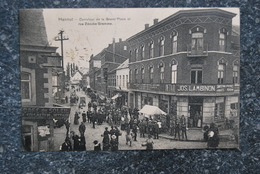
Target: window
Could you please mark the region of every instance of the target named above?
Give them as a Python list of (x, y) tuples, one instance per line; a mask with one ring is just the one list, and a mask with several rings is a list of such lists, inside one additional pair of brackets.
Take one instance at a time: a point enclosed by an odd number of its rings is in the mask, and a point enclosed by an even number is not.
[(129, 83), (132, 83), (132, 70), (130, 70), (129, 73)]
[(154, 56), (154, 44), (152, 40), (149, 44), (149, 58), (153, 58)]
[(172, 73), (172, 77), (171, 82), (172, 84), (176, 84), (177, 82), (177, 65), (176, 64), (172, 64), (171, 69)]
[(138, 58), (138, 48), (136, 48), (135, 51), (135, 59), (137, 62)]
[(164, 38), (162, 35), (159, 40), (159, 56), (163, 56), (164, 54)]
[(202, 69), (200, 68), (193, 68), (195, 69), (191, 69), (191, 83), (194, 84), (201, 84), (202, 82)]
[(138, 69), (135, 69), (135, 83), (138, 83)]
[(22, 99), (26, 99), (31, 100), (31, 75), (28, 73), (26, 73), (22, 72), (21, 75), (21, 97)]
[(162, 62), (159, 64), (160, 74), (160, 83), (164, 83), (164, 64)]
[(120, 80), (119, 81), (119, 85), (121, 88), (121, 74), (119, 77)]
[(125, 76), (123, 74), (123, 85), (121, 86), (125, 87)]
[(198, 52), (202, 52), (203, 50), (203, 33), (201, 32), (195, 32), (197, 33), (192, 33), (192, 38), (191, 51), (196, 53)]
[(132, 60), (132, 51), (130, 49), (129, 54), (130, 61), (131, 59), (134, 63), (134, 60)]
[(224, 82), (224, 78), (225, 64), (219, 64), (218, 67), (218, 84), (223, 84)]
[(172, 34), (172, 53), (177, 53), (177, 33), (175, 30)]
[(226, 42), (227, 44), (226, 40), (227, 34), (227, 30), (224, 28), (223, 27), (220, 31), (219, 38), (219, 51), (226, 51), (226, 44), (227, 46)]
[(128, 75), (126, 75), (126, 87), (128, 83), (129, 82), (128, 77)]
[(234, 84), (239, 82), (238, 76), (239, 72), (238, 73), (239, 69), (239, 66), (236, 64), (234, 64), (233, 67), (233, 82)]
[(145, 58), (145, 49), (143, 44), (140, 49), (141, 51), (141, 60)]
[(144, 83), (144, 76), (145, 70), (144, 72), (144, 67), (142, 67), (141, 70), (141, 83)]
[(153, 83), (153, 67), (150, 67), (149, 70), (149, 79), (150, 83)]

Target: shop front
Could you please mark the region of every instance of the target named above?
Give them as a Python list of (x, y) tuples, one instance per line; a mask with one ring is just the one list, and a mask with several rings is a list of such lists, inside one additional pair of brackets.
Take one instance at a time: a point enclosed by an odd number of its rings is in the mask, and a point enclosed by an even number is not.
[(36, 107), (22, 107), (22, 135), (23, 151), (53, 151), (54, 149), (54, 134), (55, 120), (65, 120), (69, 117), (70, 113), (70, 108), (56, 108)]

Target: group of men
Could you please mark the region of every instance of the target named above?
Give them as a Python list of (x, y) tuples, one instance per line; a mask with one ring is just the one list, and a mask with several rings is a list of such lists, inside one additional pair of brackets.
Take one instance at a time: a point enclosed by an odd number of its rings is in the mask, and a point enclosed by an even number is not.
[(187, 124), (186, 119), (184, 115), (183, 115), (179, 118), (176, 116), (174, 120), (173, 119), (170, 126), (171, 130), (170, 128), (170, 134), (172, 137), (173, 135), (175, 139), (180, 140), (181, 140), (180, 137), (180, 132), (182, 136), (181, 135), (182, 140), (187, 140)]

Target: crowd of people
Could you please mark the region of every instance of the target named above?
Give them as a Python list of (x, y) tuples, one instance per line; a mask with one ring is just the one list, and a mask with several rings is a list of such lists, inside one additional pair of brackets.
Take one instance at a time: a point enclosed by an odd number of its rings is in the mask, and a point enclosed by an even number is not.
[[(110, 151), (115, 151), (119, 149), (119, 137), (123, 133), (120, 131), (125, 131), (125, 139), (126, 145), (132, 146), (133, 141), (137, 141), (138, 133), (140, 138), (147, 138), (144, 143), (140, 145), (145, 146), (147, 150), (153, 149), (154, 139), (159, 139), (159, 134), (163, 132), (162, 126), (162, 122), (160, 116), (155, 118), (140, 117), (138, 110), (136, 108), (132, 110), (126, 107), (117, 108), (112, 102), (107, 101), (106, 104), (101, 104), (98, 100), (92, 99), (87, 105), (87, 111), (82, 110), (76, 111), (74, 115), (74, 120), (73, 124), (79, 126), (78, 130), (79, 130), (80, 135), (76, 135), (73, 131), (69, 136), (69, 123), (65, 122), (66, 127), (67, 129), (66, 138), (64, 142), (61, 147), (61, 151), (68, 151), (72, 150), (77, 151), (82, 151), (86, 150), (86, 146), (85, 133), (86, 128), (85, 124), (89, 123), (94, 130), (97, 125), (101, 125), (103, 124), (112, 126), (110, 130), (106, 127), (102, 135), (103, 139), (101, 143), (96, 140), (93, 142), (94, 146), (93, 149), (97, 151), (99, 150)], [(179, 117), (175, 116), (171, 117), (167, 131), (171, 137), (173, 135), (175, 140), (181, 140), (186, 141), (188, 140), (187, 133), (188, 128), (187, 127), (188, 124), (184, 115)], [(209, 128), (209, 126), (204, 127), (204, 140), (207, 141), (208, 147), (217, 147), (219, 142), (218, 131), (214, 124), (211, 124)], [(80, 124), (79, 121), (80, 117), (82, 117), (82, 121)]]

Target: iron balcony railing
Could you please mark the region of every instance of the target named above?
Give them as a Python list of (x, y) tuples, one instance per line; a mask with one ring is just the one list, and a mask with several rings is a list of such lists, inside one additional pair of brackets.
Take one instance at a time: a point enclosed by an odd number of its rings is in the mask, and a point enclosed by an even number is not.
[(208, 56), (208, 45), (206, 44), (202, 44), (202, 46), (193, 46), (190, 44), (188, 44), (187, 47), (187, 56), (190, 57), (197, 57)]

